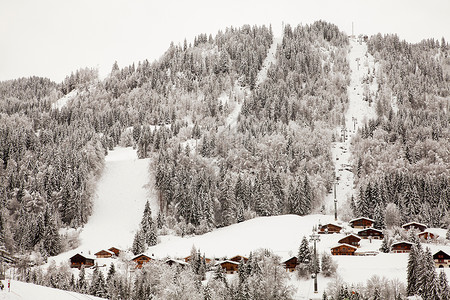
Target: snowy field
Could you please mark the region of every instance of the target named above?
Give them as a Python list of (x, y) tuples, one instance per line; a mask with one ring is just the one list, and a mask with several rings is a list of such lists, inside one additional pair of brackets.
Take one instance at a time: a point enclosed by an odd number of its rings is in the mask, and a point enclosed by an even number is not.
[(11, 280), (11, 290), (12, 291), (8, 292), (7, 284), (7, 280), (2, 281), (5, 286), (4, 290), (0, 292), (0, 300), (61, 300), (65, 299), (70, 300), (76, 300), (103, 299), (94, 296), (76, 293), (42, 286), (29, 283), (20, 282), (20, 281)]

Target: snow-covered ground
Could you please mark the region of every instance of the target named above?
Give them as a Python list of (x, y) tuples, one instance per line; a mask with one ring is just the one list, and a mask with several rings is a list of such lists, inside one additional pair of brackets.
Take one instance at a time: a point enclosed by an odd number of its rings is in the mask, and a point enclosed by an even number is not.
[(11, 290), (9, 293), (8, 289), (7, 280), (2, 280), (5, 287), (3, 291), (0, 291), (0, 300), (63, 300), (65, 299), (70, 300), (74, 300), (103, 299), (94, 296), (61, 290), (23, 282), (11, 280)]
[[(230, 258), (235, 255), (248, 256), (250, 252), (262, 248), (271, 250), (285, 260), (297, 254), (303, 236), (309, 238), (312, 233), (312, 228), (320, 223), (324, 224), (334, 221), (334, 215), (319, 215), (306, 216), (288, 215), (257, 218), (212, 231), (203, 235), (182, 238), (174, 236), (162, 236), (160, 244), (149, 248), (145, 253), (149, 256), (154, 256), (161, 259), (169, 256), (173, 258), (182, 258), (189, 255), (193, 246), (208, 258)], [(338, 273), (344, 281), (350, 284), (364, 283), (374, 275), (391, 279), (397, 279), (401, 282), (406, 283), (406, 271), (408, 254), (381, 253), (375, 256), (332, 256), (338, 265)], [(298, 280), (293, 272), (291, 278), (291, 284), (298, 289), (295, 299), (309, 299), (314, 295), (313, 290), (312, 280)], [(336, 234), (320, 235), (320, 240), (317, 244), (318, 255), (324, 252), (331, 253), (330, 248), (336, 246), (341, 238), (346, 237), (345, 233)], [(368, 240), (363, 239), (360, 243), (359, 251), (379, 250), (382, 240)], [(332, 279), (319, 275), (318, 279), (320, 297)], [(423, 244), (424, 248), (429, 246), (432, 252), (442, 249), (450, 254), (450, 245)], [(347, 227), (347, 223), (342, 223), (343, 232), (358, 232), (354, 228)], [(450, 277), (450, 268), (446, 274)]]
[(157, 216), (158, 208), (156, 197), (150, 193), (149, 185), (150, 179), (149, 168), (149, 159), (138, 159), (136, 149), (117, 147), (105, 157), (105, 168), (97, 186), (96, 195), (94, 201), (93, 212), (87, 223), (80, 231), (80, 247), (49, 259), (49, 263), (52, 259), (58, 264), (67, 260), (76, 253), (93, 254), (103, 249), (108, 249), (113, 246), (123, 250), (130, 248), (132, 244), (135, 232), (138, 230), (146, 201), (150, 201), (153, 215)]
[[(345, 126), (340, 126), (336, 128), (336, 133), (340, 136), (331, 148), (332, 158), (335, 163), (336, 185), (336, 198), (338, 202), (338, 210), (352, 195), (356, 196), (354, 189), (354, 178), (352, 168), (353, 163), (350, 151), (350, 142), (360, 126), (363, 126), (366, 121), (376, 117), (374, 104), (370, 105), (368, 101), (364, 101), (364, 93), (365, 85), (372, 95), (377, 90), (378, 86), (375, 77), (371, 83), (364, 83), (369, 71), (372, 75), (374, 67), (376, 72), (378, 65), (367, 51), (367, 47), (366, 43), (359, 43), (354, 39), (350, 39), (350, 50), (348, 56), (351, 72), (351, 81), (348, 90), (348, 95), (349, 99), (348, 108), (345, 114)], [(334, 212), (334, 191), (325, 198), (325, 210), (328, 214)]]
[(62, 97), (52, 104), (52, 109), (56, 109), (60, 110), (62, 108), (67, 105), (68, 102), (78, 95), (78, 90), (76, 89), (74, 89), (66, 95)]

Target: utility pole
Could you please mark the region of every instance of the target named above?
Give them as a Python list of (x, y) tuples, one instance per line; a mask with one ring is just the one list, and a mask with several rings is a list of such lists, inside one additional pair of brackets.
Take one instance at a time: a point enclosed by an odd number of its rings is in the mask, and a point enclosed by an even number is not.
[(319, 241), (320, 241), (320, 236), (316, 233), (312, 233), (310, 236), (310, 241), (313, 241), (314, 243), (314, 261), (313, 265), (314, 269), (314, 293), (318, 293), (317, 274), (317, 270), (316, 266), (317, 262), (317, 253), (316, 242)]
[(346, 135), (347, 131), (346, 127), (342, 127), (341, 132), (341, 134), (343, 138), (343, 142), (347, 141), (346, 140)]
[(334, 183), (334, 207), (335, 217), (335, 221), (337, 221), (337, 205), (336, 190), (336, 185), (340, 184), (336, 181)]

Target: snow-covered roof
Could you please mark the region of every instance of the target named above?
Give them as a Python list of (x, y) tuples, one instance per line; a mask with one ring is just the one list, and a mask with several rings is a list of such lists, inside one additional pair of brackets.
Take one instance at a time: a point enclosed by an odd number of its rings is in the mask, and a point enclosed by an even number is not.
[(439, 237), (439, 234), (433, 232), (428, 230), (424, 230), (426, 231), (421, 232), (416, 235), (420, 236), (426, 234), (431, 234), (435, 236), (436, 238)]
[(237, 265), (241, 264), (238, 262), (233, 261), (229, 260), (222, 260), (224, 261), (220, 261), (215, 264), (216, 265), (222, 265), (224, 263), (229, 263)]
[(345, 246), (355, 249), (359, 249), (357, 247), (344, 243), (340, 243), (342, 244), (339, 244), (335, 246), (331, 247), (331, 249), (332, 249), (340, 247)]
[(359, 220), (363, 219), (373, 222), (375, 222), (375, 220), (365, 217), (359, 217), (354, 219), (353, 219), (348, 222), (351, 223), (352, 223)]
[(359, 230), (358, 233), (365, 231), (372, 230), (376, 231), (380, 233), (382, 233), (382, 230), (371, 227), (369, 228), (367, 228)]
[(421, 223), (415, 222), (410, 222), (402, 225), (403, 228), (407, 226), (413, 225), (417, 225), (422, 226), (427, 228), (427, 225)]
[(151, 257), (143, 253), (142, 253), (140, 254), (139, 254), (132, 258), (132, 260), (134, 260), (142, 256), (149, 257), (147, 258), (153, 259)]
[(96, 258), (96, 257), (91, 255), (87, 255), (83, 253), (77, 253), (70, 258), (72, 258), (76, 256), (77, 255), (79, 255), (87, 259), (90, 259), (95, 260)]
[(295, 258), (296, 260), (297, 258), (297, 256), (292, 256), (282, 261), (282, 263), (285, 263), (290, 260)]
[(329, 223), (328, 223), (321, 225), (321, 228), (325, 226), (331, 225), (341, 228), (343, 228), (343, 226), (339, 225), (336, 223), (331, 222)]
[(449, 254), (443, 250), (441, 249), (438, 250), (433, 253), (433, 258), (437, 253), (442, 252), (449, 257), (450, 257), (450, 254)]
[(353, 233), (351, 233), (347, 235), (341, 239), (339, 240), (342, 240), (351, 236), (352, 236), (359, 239), (360, 241), (361, 239), (362, 238), (358, 236)]
[(99, 254), (103, 251), (108, 253), (112, 255), (115, 255), (115, 253), (109, 250), (101, 250), (99, 251), (93, 255), (98, 255)]
[(413, 245), (413, 243), (406, 241), (398, 241), (400, 242), (396, 242), (391, 245), (391, 247), (395, 245), (402, 244), (406, 244)]
[(182, 265), (188, 265), (188, 263), (185, 263), (187, 262), (181, 260), (171, 259), (170, 258), (165, 261), (166, 263), (171, 262)]

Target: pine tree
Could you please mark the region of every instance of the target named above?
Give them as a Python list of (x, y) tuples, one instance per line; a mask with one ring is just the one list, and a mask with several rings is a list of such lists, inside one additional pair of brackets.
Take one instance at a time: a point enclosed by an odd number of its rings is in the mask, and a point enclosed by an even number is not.
[(333, 275), (336, 271), (337, 267), (336, 263), (334, 262), (330, 254), (324, 252), (322, 255), (322, 261), (321, 263), (322, 273), (325, 277), (329, 277)]
[(106, 286), (103, 274), (98, 268), (97, 264), (93, 272), (91, 284), (89, 290), (90, 294), (98, 297), (102, 297), (102, 298), (106, 297)]
[(437, 274), (436, 274), (434, 261), (430, 250), (428, 247), (425, 252), (422, 260), (420, 266), (421, 266), (419, 275), (418, 280), (418, 291), (421, 296), (425, 299), (439, 299), (437, 294), (438, 290), (438, 285)]
[(450, 300), (450, 290), (446, 275), (444, 271), (442, 270), (441, 270), (439, 275), (438, 282), (438, 288), (440, 300)]
[(449, 227), (446, 233), (446, 239), (449, 240), (450, 240), (450, 227)]
[(408, 260), (407, 271), (407, 294), (408, 296), (412, 296), (416, 294), (418, 289), (418, 281), (420, 269), (420, 265), (419, 265), (422, 259), (422, 255), (420, 250), (419, 249), (417, 244), (413, 244), (410, 251)]
[(87, 284), (85, 276), (85, 270), (84, 266), (82, 266), (79, 273), (79, 276), (77, 284), (77, 288), (80, 293), (86, 293), (87, 291)]
[(298, 263), (309, 263), (312, 261), (311, 258), (311, 253), (310, 249), (309, 244), (305, 236), (303, 236), (300, 247), (299, 246), (298, 259)]
[(138, 230), (135, 235), (132, 247), (132, 251), (134, 255), (137, 255), (144, 252), (145, 250), (145, 240), (143, 234), (141, 230)]
[(380, 249), (381, 252), (385, 253), (389, 253), (390, 251), (390, 244), (391, 244), (389, 239), (388, 234), (385, 234), (383, 239), (382, 242)]

